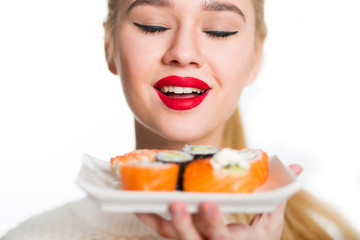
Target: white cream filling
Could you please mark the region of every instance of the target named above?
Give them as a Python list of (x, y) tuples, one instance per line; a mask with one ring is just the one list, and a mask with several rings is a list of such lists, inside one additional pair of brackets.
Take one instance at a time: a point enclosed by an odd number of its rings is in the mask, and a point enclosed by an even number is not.
[(161, 162), (134, 162), (129, 164), (129, 165), (141, 166), (146, 167), (159, 167), (163, 166), (167, 167), (169, 165)]
[(170, 151), (166, 151), (157, 153), (157, 159), (158, 161), (173, 162), (179, 162), (179, 163), (183, 162), (187, 162), (193, 160), (193, 156), (187, 153), (181, 151), (171, 150)]
[(169, 86), (163, 86), (165, 87), (161, 87), (160, 90), (163, 93), (168, 93), (185, 94), (197, 93), (199, 94), (203, 93), (207, 90), (204, 90), (196, 88), (187, 87)]
[(237, 167), (243, 170), (249, 170), (250, 166), (250, 162), (255, 159), (259, 156), (259, 152), (254, 150), (245, 149), (241, 150), (236, 150), (228, 148), (224, 148), (216, 154), (215, 154), (211, 160), (211, 162), (212, 166), (216, 169), (233, 168)]

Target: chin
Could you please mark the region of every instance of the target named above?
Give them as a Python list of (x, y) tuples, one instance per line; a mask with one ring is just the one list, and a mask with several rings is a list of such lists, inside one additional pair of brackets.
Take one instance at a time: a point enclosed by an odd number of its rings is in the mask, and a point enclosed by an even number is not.
[(171, 141), (181, 142), (186, 144), (187, 143), (195, 142), (196, 141), (203, 138), (207, 135), (207, 127), (206, 125), (205, 127), (203, 122), (197, 124), (193, 123), (192, 124), (181, 121), (182, 122), (176, 121), (178, 122), (173, 122), (171, 125), (167, 124), (160, 127), (159, 127), (157, 132), (159, 132), (162, 137), (167, 139)]

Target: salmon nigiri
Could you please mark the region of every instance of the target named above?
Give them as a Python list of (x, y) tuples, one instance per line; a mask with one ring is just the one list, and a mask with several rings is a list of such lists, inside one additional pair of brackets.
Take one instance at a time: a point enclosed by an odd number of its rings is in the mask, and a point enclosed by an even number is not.
[(127, 190), (135, 190), (158, 191), (174, 191), (176, 187), (178, 178), (179, 169), (179, 165), (175, 164), (171, 164), (155, 162), (149, 163), (139, 163), (125, 164), (121, 167), (122, 185), (122, 189)]
[(269, 175), (268, 157), (266, 153), (260, 150), (245, 149), (237, 150), (225, 148), (216, 154), (211, 158), (195, 160), (188, 165), (185, 170), (183, 186), (185, 191), (206, 192), (211, 192), (248, 193), (253, 191), (265, 183)]

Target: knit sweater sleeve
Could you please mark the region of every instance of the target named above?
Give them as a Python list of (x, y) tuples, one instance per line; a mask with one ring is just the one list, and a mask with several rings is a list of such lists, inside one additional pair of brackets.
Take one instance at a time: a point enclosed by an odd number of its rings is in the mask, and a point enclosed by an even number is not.
[(153, 240), (162, 239), (155, 233), (144, 225), (132, 214), (111, 214), (101, 212), (91, 200), (87, 199), (72, 203), (66, 205), (31, 218), (21, 224), (7, 233), (2, 240), (146, 240)]

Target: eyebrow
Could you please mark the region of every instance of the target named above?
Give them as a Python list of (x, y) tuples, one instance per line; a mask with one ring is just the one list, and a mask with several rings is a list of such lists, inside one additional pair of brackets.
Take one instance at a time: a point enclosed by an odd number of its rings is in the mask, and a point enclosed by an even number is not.
[(169, 0), (136, 0), (128, 7), (127, 12), (128, 12), (133, 8), (140, 5), (148, 5), (160, 7), (165, 7), (169, 8), (173, 6), (172, 5)]
[[(205, 0), (202, 7), (202, 10), (207, 11), (228, 11), (233, 12), (241, 16), (244, 20), (246, 23), (246, 19), (244, 13), (236, 6), (230, 3), (226, 3), (218, 2), (211, 0)], [(148, 5), (153, 6), (170, 8), (173, 6), (170, 0), (136, 0), (128, 7), (127, 12), (127, 13), (132, 9), (137, 6), (142, 5)]]
[(204, 2), (202, 9), (206, 11), (228, 11), (233, 12), (241, 16), (244, 20), (246, 23), (246, 19), (244, 13), (236, 6), (230, 3), (226, 3), (218, 2), (211, 0), (209, 0)]

